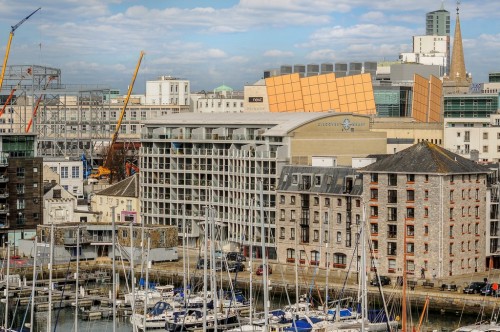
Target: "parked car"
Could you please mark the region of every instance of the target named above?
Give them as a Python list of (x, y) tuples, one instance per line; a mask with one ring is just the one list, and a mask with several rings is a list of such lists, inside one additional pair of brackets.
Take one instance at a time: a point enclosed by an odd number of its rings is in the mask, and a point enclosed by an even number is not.
[[(257, 268), (256, 273), (258, 275), (262, 275), (264, 272), (264, 267), (262, 264)], [(267, 267), (268, 275), (272, 274), (272, 269), (268, 264)]]
[(215, 259), (222, 259), (224, 256), (224, 254), (222, 250), (215, 250), (215, 251), (214, 255)]
[[(218, 260), (216, 260), (215, 263), (215, 271), (218, 271), (225, 270), (225, 267), (223, 263), (222, 265), (222, 261)], [(197, 263), (196, 268), (197, 269), (204, 269), (204, 259), (202, 258), (200, 258)], [(211, 268), (211, 264), (210, 260), (207, 260), (207, 269), (210, 270)]]
[(498, 284), (496, 283), (487, 283), (481, 290), (481, 295), (488, 296), (497, 296), (498, 288)]
[(245, 271), (245, 265), (243, 262), (235, 261), (228, 261), (227, 264), (229, 273), (230, 272), (240, 272)]
[(487, 284), (484, 282), (472, 282), (463, 289), (463, 293), (470, 294), (478, 294), (482, 291), (480, 290)]
[(245, 256), (237, 252), (228, 252), (226, 256), (226, 259), (229, 261), (240, 261), (238, 262), (246, 261), (246, 260)]
[[(391, 284), (391, 280), (389, 277), (385, 276), (379, 276), (380, 280), (381, 287), (382, 286), (389, 285)], [(378, 279), (379, 278), (375, 277), (370, 281), (370, 285), (374, 286), (378, 286)]]

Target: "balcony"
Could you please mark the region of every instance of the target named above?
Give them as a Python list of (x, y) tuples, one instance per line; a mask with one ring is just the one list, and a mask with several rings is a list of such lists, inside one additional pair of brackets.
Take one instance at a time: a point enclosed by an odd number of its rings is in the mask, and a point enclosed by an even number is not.
[(6, 176), (5, 175), (1, 175), (0, 178), (0, 183), (5, 183), (9, 182), (9, 178)]
[(9, 193), (7, 189), (6, 188), (4, 189), (0, 189), (0, 198), (7, 198), (9, 197)]
[[(63, 240), (65, 246), (76, 246), (78, 241), (79, 240), (75, 237), (64, 237)], [(91, 242), (92, 238), (88, 236), (81, 236), (79, 242), (80, 240), (80, 244), (87, 244)], [(111, 239), (110, 239), (111, 241), (113, 240)], [(96, 242), (95, 240), (94, 242)]]

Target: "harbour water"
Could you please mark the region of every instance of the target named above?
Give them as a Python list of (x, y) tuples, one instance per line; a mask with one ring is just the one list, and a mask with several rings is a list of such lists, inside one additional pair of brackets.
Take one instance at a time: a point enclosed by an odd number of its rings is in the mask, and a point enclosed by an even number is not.
[[(443, 314), (430, 312), (428, 316), (424, 321), (422, 331), (451, 331), (457, 327), (459, 323), (461, 325), (471, 324), (477, 321), (477, 317), (470, 315), (461, 315), (453, 313)], [(52, 317), (52, 331), (59, 331), (64, 332), (75, 331), (74, 316), (74, 308), (64, 308), (60, 310), (54, 309)], [(112, 317), (104, 319), (89, 321), (79, 319), (78, 324), (78, 331), (113, 331), (113, 326)], [(37, 312), (35, 315), (35, 326), (33, 331), (42, 332), (47, 331), (47, 312)], [(123, 332), (132, 332), (132, 326), (127, 318), (121, 317), (116, 319), (116, 331)], [(19, 331), (26, 313), (25, 308), (19, 308), (15, 315), (13, 324), (8, 325)], [(417, 325), (419, 317), (412, 317), (413, 325)], [(0, 311), (0, 319), (3, 320), (3, 307)], [(26, 316), (26, 321), (29, 321), (29, 311)]]

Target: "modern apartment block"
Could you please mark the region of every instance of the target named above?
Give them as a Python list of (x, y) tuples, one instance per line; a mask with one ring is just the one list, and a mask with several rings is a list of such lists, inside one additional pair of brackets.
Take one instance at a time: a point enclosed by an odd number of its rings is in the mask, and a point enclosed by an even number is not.
[(484, 271), (486, 263), (485, 254), (485, 236), (487, 216), (486, 199), (488, 169), (471, 161), (431, 143), (422, 142), (400, 152), (382, 159), (359, 170), (363, 175), (363, 200), (366, 204), (371, 240), (378, 242), (377, 266), (380, 273), (396, 276), (402, 275), (405, 263), (408, 273), (413, 274), (423, 267), (428, 271), (434, 271), (438, 277), (456, 275)]
[(42, 158), (36, 156), (36, 136), (31, 134), (5, 134), (0, 136), (0, 245), (8, 241), (16, 245), (18, 239), (29, 238), (34, 234), (37, 225), (43, 223), (43, 167)]
[(277, 192), (277, 217), (276, 221), (277, 235), (278, 260), (282, 263), (293, 263), (302, 266), (318, 266), (344, 270), (357, 270), (359, 251), (359, 231), (363, 216), (362, 194), (363, 190), (362, 176), (354, 168), (340, 167), (287, 166), (282, 169)]
[[(208, 218), (205, 213), (207, 207), (216, 212), (213, 221), (219, 226), (221, 242), (241, 247), (248, 253), (250, 228), (251, 223), (258, 226), (253, 229), (254, 246), (260, 245), (260, 240), (264, 236), (270, 257), (274, 257), (276, 230), (276, 191), (279, 175), (284, 164), (310, 165), (313, 156), (337, 156), (338, 165), (351, 165), (352, 157), (364, 157), (370, 154), (382, 154), (386, 152), (386, 133), (371, 131), (371, 120), (370, 116), (339, 113), (322, 113), (285, 112), (281, 113), (177, 114), (158, 121), (145, 123), (142, 133), (140, 176), (141, 192), (141, 215), (145, 224), (178, 225), (181, 234), (185, 223), (191, 245), (197, 245), (203, 232), (200, 227)], [(262, 213), (265, 227), (264, 234), (261, 233), (260, 222)], [(260, 246), (255, 255), (261, 255)]]

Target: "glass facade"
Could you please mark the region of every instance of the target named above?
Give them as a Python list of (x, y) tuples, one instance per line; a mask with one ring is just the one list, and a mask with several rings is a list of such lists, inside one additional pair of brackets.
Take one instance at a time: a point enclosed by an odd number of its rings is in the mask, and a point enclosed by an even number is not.
[(6, 136), (1, 136), (2, 142), (2, 151), (10, 157), (34, 157), (35, 145), (35, 136), (26, 136), (8, 135)]
[(445, 95), (444, 100), (444, 117), (477, 117), (484, 118), (489, 116), (497, 111), (499, 102), (499, 95), (474, 95), (470, 94), (468, 95)]
[(379, 117), (407, 117), (411, 116), (411, 109), (413, 94), (411, 89), (403, 87), (397, 87), (397, 89), (392, 88), (374, 89), (374, 95), (376, 107), (377, 115)]

